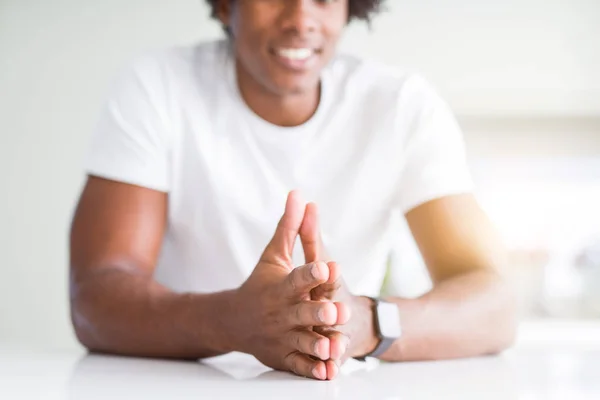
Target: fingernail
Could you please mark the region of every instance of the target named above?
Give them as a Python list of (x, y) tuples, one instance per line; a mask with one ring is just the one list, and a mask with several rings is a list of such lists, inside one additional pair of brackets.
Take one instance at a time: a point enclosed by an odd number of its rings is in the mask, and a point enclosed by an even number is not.
[(318, 268), (316, 263), (313, 263), (311, 269), (311, 276), (312, 274), (313, 278), (318, 279), (319, 277), (319, 273)]
[(321, 356), (319, 349), (319, 340), (315, 340), (313, 347), (313, 351), (316, 356), (320, 358)]
[(318, 312), (317, 318), (318, 316), (319, 321), (324, 322), (324, 309), (325, 308), (321, 307)]
[(339, 360), (333, 362), (332, 373), (330, 379), (332, 379), (336, 377), (339, 374), (340, 366), (338, 363), (340, 362)]
[(312, 373), (314, 377), (321, 380), (325, 379), (325, 376), (323, 376), (322, 371), (319, 370), (319, 368), (315, 367), (312, 369)]

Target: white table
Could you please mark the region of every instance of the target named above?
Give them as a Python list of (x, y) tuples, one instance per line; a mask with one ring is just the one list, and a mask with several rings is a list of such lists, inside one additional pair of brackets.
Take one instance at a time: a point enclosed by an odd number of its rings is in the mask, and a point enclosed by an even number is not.
[(332, 382), (318, 382), (267, 369), (247, 355), (234, 354), (198, 363), (88, 355), (82, 352), (37, 351), (0, 345), (0, 399), (125, 399), (142, 398), (146, 400), (161, 399), (227, 399), (231, 398), (324, 399), (477, 399), (560, 400), (600, 399), (600, 323), (558, 322), (536, 322), (522, 325), (517, 346), (499, 356), (450, 361), (388, 364), (373, 363), (364, 365), (354, 361), (346, 365), (341, 376)]

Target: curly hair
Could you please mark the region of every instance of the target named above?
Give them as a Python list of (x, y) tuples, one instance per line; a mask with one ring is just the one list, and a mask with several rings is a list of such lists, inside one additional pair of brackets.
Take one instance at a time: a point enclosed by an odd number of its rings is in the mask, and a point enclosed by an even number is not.
[[(362, 20), (368, 23), (371, 21), (372, 16), (378, 13), (381, 9), (382, 3), (386, 0), (348, 0), (348, 21), (355, 20)], [(217, 4), (219, 0), (206, 0), (211, 8), (211, 15), (213, 18), (217, 18), (216, 11), (217, 13)]]

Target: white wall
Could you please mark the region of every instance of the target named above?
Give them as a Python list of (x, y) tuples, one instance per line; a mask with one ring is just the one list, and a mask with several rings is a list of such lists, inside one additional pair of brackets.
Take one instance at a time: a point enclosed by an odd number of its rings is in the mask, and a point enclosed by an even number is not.
[[(71, 212), (83, 179), (81, 168), (82, 156), (107, 83), (117, 67), (143, 49), (220, 36), (220, 27), (206, 18), (207, 11), (202, 0), (52, 0), (0, 0), (0, 189), (0, 341), (15, 341), (61, 347), (75, 347), (68, 318), (67, 299), (67, 235)], [(433, 0), (403, 1), (388, 0), (390, 12), (377, 19), (370, 35), (360, 26), (352, 26), (342, 44), (346, 49), (423, 72), (439, 86), (459, 114), (521, 114), (551, 115), (600, 114), (600, 57), (597, 43), (600, 38), (600, 3), (596, 0), (543, 0), (461, 1)], [(598, 146), (598, 141), (588, 135), (584, 146), (574, 147), (589, 149), (589, 142)], [(563, 134), (560, 141), (574, 140)], [(475, 149), (486, 145), (476, 141)]]
[(2, 192), (0, 200), (0, 339), (70, 347), (74, 345), (67, 311), (67, 236), (71, 213), (83, 179), (81, 167), (83, 152), (109, 80), (116, 68), (135, 53), (145, 48), (192, 41), (198, 38), (218, 35), (220, 28), (206, 19), (206, 11), (197, 0), (164, 1), (160, 0), (52, 0), (1, 0), (0, 6), (0, 185)]
[(422, 71), (439, 86), (459, 114), (588, 114), (600, 112), (600, 10), (599, 0), (392, 0), (387, 2), (391, 12), (376, 20), (374, 36), (350, 34), (346, 43), (356, 47), (358, 51), (397, 65), (403, 65)]

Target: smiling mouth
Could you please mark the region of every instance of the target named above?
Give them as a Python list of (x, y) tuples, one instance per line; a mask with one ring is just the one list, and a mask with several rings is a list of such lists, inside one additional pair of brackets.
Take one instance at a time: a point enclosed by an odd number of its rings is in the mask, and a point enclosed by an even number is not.
[(315, 54), (317, 52), (311, 48), (279, 48), (274, 50), (278, 56), (292, 60), (306, 60)]
[(278, 47), (270, 49), (271, 54), (274, 55), (279, 64), (282, 66), (295, 71), (305, 71), (314, 66), (318, 56), (322, 53), (322, 50), (311, 47)]

